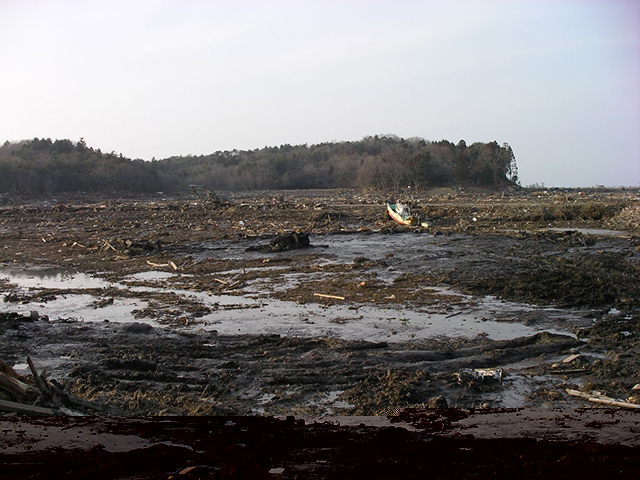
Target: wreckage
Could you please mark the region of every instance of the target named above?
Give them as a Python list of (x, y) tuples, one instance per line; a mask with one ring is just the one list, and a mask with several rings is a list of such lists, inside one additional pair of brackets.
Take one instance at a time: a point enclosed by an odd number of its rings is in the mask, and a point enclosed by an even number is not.
[(423, 227), (428, 227), (429, 225), (426, 221), (422, 221), (418, 215), (412, 213), (409, 206), (400, 202), (394, 203), (387, 203), (387, 212), (390, 217), (399, 224), (409, 226), (414, 226), (419, 225)]
[(402, 225), (413, 225), (417, 223), (417, 220), (411, 215), (409, 207), (399, 202), (397, 203), (387, 203), (387, 210), (389, 215), (393, 220)]
[(64, 390), (62, 386), (54, 380), (49, 381), (43, 372), (39, 374), (32, 359), (27, 357), (27, 363), (30, 373), (29, 375), (19, 375), (15, 369), (0, 359), (0, 416), (22, 415), (33, 416), (81, 416), (101, 414), (120, 414), (119, 410), (114, 407), (108, 406), (76, 397)]

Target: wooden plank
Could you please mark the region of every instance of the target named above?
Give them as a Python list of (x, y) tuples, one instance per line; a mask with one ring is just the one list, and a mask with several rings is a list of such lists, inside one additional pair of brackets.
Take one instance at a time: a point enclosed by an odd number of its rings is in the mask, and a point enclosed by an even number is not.
[(579, 358), (582, 355), (578, 354), (574, 354), (572, 355), (571, 355), (562, 360), (562, 363), (570, 363), (575, 360)]
[(624, 408), (640, 409), (640, 405), (622, 401), (616, 400), (598, 393), (594, 392), (589, 393), (571, 389), (567, 388), (566, 392), (570, 395), (583, 398), (591, 402)]
[(341, 300), (345, 300), (345, 297), (339, 296), (322, 294), (318, 293), (314, 293), (313, 295), (317, 297), (333, 299)]

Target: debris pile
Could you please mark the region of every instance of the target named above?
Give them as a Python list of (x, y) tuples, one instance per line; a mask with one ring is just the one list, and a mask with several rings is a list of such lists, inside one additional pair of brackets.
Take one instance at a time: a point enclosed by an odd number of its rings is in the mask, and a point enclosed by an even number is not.
[(0, 360), (0, 412), (0, 416), (26, 415), (47, 416), (79, 416), (111, 413), (115, 413), (103, 405), (74, 397), (63, 390), (61, 386), (54, 380), (48, 381), (43, 373), (39, 375), (31, 358), (27, 356), (27, 362), (31, 374), (27, 376), (20, 375), (4, 361)]
[(279, 252), (310, 247), (310, 242), (308, 234), (301, 232), (290, 232), (280, 235), (278, 235), (271, 240), (268, 245), (253, 247), (249, 247), (246, 251), (258, 251), (266, 253), (273, 252)]

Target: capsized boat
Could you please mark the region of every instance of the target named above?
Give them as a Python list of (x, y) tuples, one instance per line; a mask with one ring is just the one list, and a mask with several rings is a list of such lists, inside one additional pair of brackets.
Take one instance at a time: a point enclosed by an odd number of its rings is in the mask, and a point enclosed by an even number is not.
[(411, 214), (409, 207), (405, 205), (398, 202), (399, 203), (387, 203), (387, 210), (389, 215), (393, 220), (402, 225), (414, 225), (418, 223), (418, 219)]

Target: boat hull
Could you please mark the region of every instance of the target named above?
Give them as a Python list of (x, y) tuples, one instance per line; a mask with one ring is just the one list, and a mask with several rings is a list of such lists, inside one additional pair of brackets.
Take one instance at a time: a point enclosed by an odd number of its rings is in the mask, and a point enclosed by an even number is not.
[(402, 225), (412, 225), (416, 223), (415, 217), (411, 216), (404, 217), (397, 213), (395, 209), (395, 204), (387, 204), (387, 211), (389, 215), (393, 220)]

